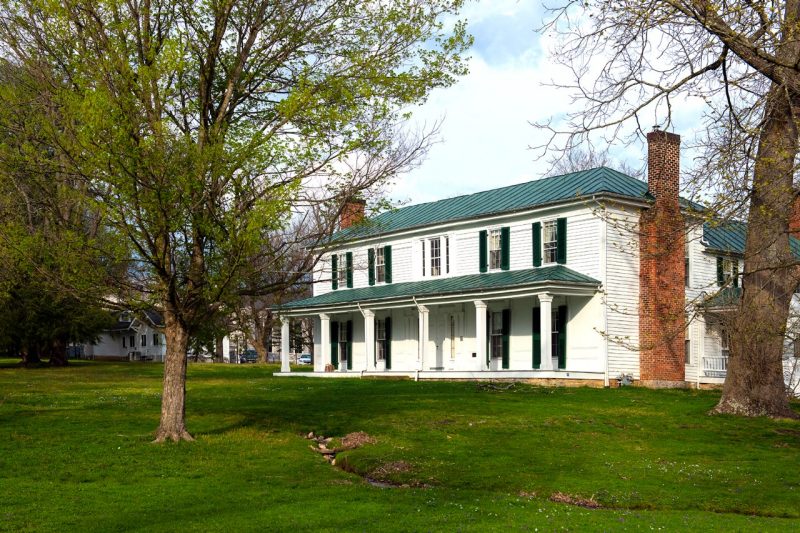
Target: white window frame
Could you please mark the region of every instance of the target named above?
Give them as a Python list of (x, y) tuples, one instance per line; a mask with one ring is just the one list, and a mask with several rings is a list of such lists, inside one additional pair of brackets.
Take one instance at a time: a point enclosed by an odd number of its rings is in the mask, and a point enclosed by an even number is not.
[(495, 359), (502, 358), (503, 344), (503, 324), (502, 319), (503, 315), (503, 311), (497, 311), (495, 312), (491, 312), (490, 317), (490, 358)]
[[(550, 220), (542, 221), (542, 264), (552, 264), (557, 262), (558, 256), (558, 228), (557, 219)], [(552, 231), (552, 236), (551, 240), (548, 240), (548, 231)]]
[(420, 242), (421, 247), (422, 265), (422, 277), (426, 277), (426, 246), (427, 240), (423, 238)]
[(339, 346), (338, 355), (340, 361), (346, 361), (352, 355), (347, 352), (347, 346), (348, 342), (347, 337), (347, 320), (339, 321), (339, 329), (338, 342)]
[(726, 329), (720, 329), (720, 355), (726, 358), (730, 356), (730, 337)]
[(386, 338), (385, 319), (376, 319), (375, 336), (375, 349), (376, 359), (383, 362), (386, 358)]
[(375, 248), (375, 283), (385, 283), (385, 264), (384, 247), (380, 246)]
[(722, 260), (723, 274), (723, 286), (731, 286), (733, 282), (734, 272), (734, 265), (736, 266), (736, 270), (738, 273), (738, 258), (724, 256)]
[(442, 241), (441, 237), (433, 237), (428, 240), (428, 245), (430, 249), (430, 268), (429, 272), (431, 277), (438, 277), (442, 275)]
[(488, 266), (489, 270), (500, 270), (502, 263), (502, 235), (500, 227), (493, 229), (489, 229), (487, 234)]
[(337, 285), (338, 289), (347, 288), (347, 274), (346, 253), (344, 254), (338, 254), (337, 265), (337, 276), (338, 280)]

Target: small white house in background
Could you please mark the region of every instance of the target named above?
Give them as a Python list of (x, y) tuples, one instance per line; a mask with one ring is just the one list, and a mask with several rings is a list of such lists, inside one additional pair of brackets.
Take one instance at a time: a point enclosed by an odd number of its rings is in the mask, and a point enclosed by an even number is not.
[[(721, 385), (726, 373), (728, 352), (727, 335), (718, 318), (737, 290), (747, 228), (742, 224), (703, 224), (699, 207), (679, 196), (679, 135), (656, 130), (648, 135), (648, 183), (603, 167), (390, 211), (353, 225), (364, 209), (358, 201), (345, 208), (335, 242), (315, 268), (313, 296), (280, 306), (285, 340), (291, 319), (313, 319), (315, 352), (313, 376), (332, 377), (352, 375), (409, 376), (419, 379), (523, 379), (608, 385), (622, 378), (653, 387)], [(291, 376), (287, 359), (278, 375)]]
[(148, 310), (138, 313), (127, 311), (120, 313), (116, 324), (110, 328), (102, 332), (96, 343), (84, 346), (84, 357), (99, 360), (143, 360), (163, 362), (166, 351), (166, 344), (164, 334), (164, 323), (162, 315), (154, 310)]

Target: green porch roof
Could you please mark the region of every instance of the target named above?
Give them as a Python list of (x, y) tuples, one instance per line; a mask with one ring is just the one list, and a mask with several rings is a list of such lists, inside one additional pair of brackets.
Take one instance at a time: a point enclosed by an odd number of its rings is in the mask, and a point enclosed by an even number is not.
[(742, 291), (742, 287), (727, 287), (720, 290), (703, 301), (702, 306), (706, 308), (723, 308), (737, 306), (741, 298)]
[[(651, 200), (646, 182), (606, 167), (593, 169), (540, 179), (524, 183), (422, 204), (413, 205), (386, 212), (336, 233), (333, 237), (333, 241), (345, 241), (441, 223), (515, 211), (603, 193), (640, 200)], [(681, 199), (686, 206), (689, 201)]]
[(600, 286), (600, 281), (574, 271), (562, 265), (544, 267), (522, 270), (477, 274), (412, 282), (397, 283), (352, 289), (341, 289), (317, 296), (284, 304), (279, 308), (287, 310), (368, 302), (389, 299), (445, 295), (508, 288), (552, 282), (587, 286)]

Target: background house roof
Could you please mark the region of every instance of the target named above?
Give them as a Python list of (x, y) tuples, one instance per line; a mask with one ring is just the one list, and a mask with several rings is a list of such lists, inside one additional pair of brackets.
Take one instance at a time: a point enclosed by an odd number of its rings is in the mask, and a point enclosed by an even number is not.
[[(646, 182), (606, 167), (599, 167), (593, 169), (540, 179), (524, 183), (392, 210), (338, 232), (333, 236), (333, 240), (345, 241), (441, 223), (515, 211), (604, 193), (637, 200), (652, 200)], [(701, 206), (681, 198), (683, 206), (701, 210)]]
[(470, 275), (382, 285), (352, 289), (338, 290), (314, 297), (283, 304), (280, 309), (295, 309), (345, 304), (356, 302), (366, 302), (387, 299), (431, 296), (473, 292), (486, 290), (511, 288), (520, 286), (551, 282), (578, 285), (600, 286), (600, 281), (574, 271), (562, 265), (544, 267), (522, 270)]

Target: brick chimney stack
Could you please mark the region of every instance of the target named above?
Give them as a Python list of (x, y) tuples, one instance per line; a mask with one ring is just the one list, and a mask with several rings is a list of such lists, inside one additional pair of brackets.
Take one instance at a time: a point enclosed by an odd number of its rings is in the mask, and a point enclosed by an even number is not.
[(795, 195), (792, 207), (792, 210), (789, 221), (789, 229), (790, 235), (796, 238), (800, 238), (800, 191), (795, 191)]
[(365, 211), (366, 201), (362, 199), (352, 198), (346, 201), (341, 213), (339, 221), (339, 227), (343, 230), (363, 220), (365, 216)]
[(643, 385), (655, 387), (686, 387), (684, 342), (685, 338), (685, 224), (679, 206), (680, 172), (680, 136), (656, 129), (648, 134), (648, 190), (655, 200), (649, 208), (643, 210), (640, 219), (640, 301), (639, 312), (640, 354), (640, 378)]

